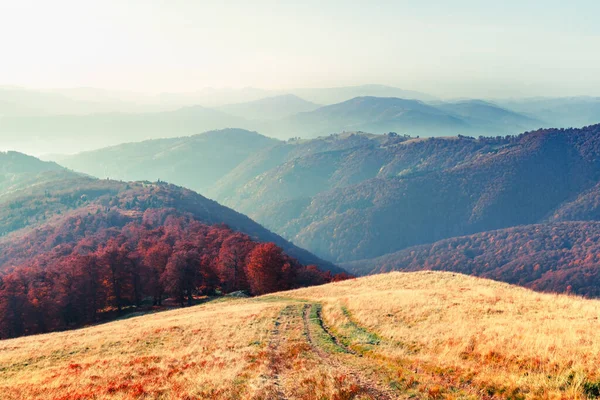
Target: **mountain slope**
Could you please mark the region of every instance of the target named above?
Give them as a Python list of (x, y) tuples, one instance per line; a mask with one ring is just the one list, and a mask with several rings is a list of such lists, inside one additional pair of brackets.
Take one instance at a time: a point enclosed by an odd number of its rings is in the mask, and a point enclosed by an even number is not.
[(346, 269), (355, 274), (367, 274), (391, 271), (442, 270), (473, 275), (520, 285), (536, 290), (551, 292), (566, 292), (593, 297), (600, 297), (600, 260), (597, 255), (600, 254), (600, 222), (564, 222), (560, 223), (529, 225), (479, 233), (473, 235), (446, 239), (435, 243), (408, 248), (401, 251), (373, 259), (342, 264)]
[(5, 368), (0, 380), (6, 400), (86, 397), (92, 395), (98, 398), (180, 397), (222, 399), (261, 399), (283, 397), (291, 399), (336, 398), (368, 398), (387, 399), (456, 397), (471, 400), (487, 398), (565, 398), (577, 400), (592, 398), (597, 383), (598, 323), (599, 302), (569, 296), (541, 294), (497, 282), (454, 274), (435, 272), (380, 275), (252, 299), (230, 299), (172, 311), (140, 316), (71, 332), (48, 334), (0, 342), (0, 362)]
[[(273, 242), (304, 264), (316, 264), (326, 269), (341, 272), (339, 268), (316, 257), (310, 253), (297, 247), (259, 225), (247, 217), (187, 189), (164, 183), (129, 183), (87, 178), (71, 178), (25, 189), (0, 200), (0, 235), (6, 236), (1, 242), (3, 264), (9, 263), (16, 264), (9, 252), (19, 255), (21, 228), (34, 228), (38, 231), (46, 225), (50, 227), (67, 223), (69, 217), (107, 211), (114, 211), (118, 214), (123, 214), (138, 221), (144, 211), (151, 209), (173, 209), (178, 213), (191, 216), (196, 220), (209, 225), (224, 224), (232, 229), (246, 234), (252, 238), (262, 242)], [(53, 243), (48, 243), (50, 247), (36, 246), (35, 252), (50, 251)]]
[[(121, 316), (126, 308), (137, 310), (154, 306), (161, 307), (163, 300), (176, 304), (194, 304), (199, 296), (244, 291), (256, 295), (347, 278), (345, 274), (334, 276), (331, 272), (344, 272), (334, 265), (323, 261), (272, 233), (245, 216), (205, 198), (190, 190), (164, 183), (135, 182), (129, 183), (91, 178), (68, 173), (54, 179), (43, 178), (5, 193), (0, 198), (0, 339), (72, 328)], [(0, 171), (28, 173), (46, 169), (61, 169), (56, 165), (18, 154), (9, 154), (0, 159)]]
[[(270, 174), (287, 164), (296, 160), (313, 157), (317, 157), (321, 154), (329, 153), (334, 154), (344, 154), (355, 149), (382, 146), (408, 140), (406, 137), (375, 135), (360, 133), (337, 134), (310, 140), (291, 140), (263, 150), (250, 157), (233, 170), (218, 181), (208, 192), (214, 198), (222, 200), (229, 199), (235, 202), (236, 196), (243, 194), (250, 202), (258, 193), (249, 193), (247, 185), (253, 185), (254, 179), (265, 173)], [(273, 196), (277, 196), (284, 191), (277, 189)], [(265, 196), (260, 201), (273, 202)], [(268, 182), (270, 178), (263, 178)], [(357, 159), (357, 164), (361, 161)]]
[(135, 143), (130, 143), (65, 157), (55, 158), (61, 165), (100, 178), (109, 178), (121, 180), (161, 180), (187, 187), (193, 190), (203, 193), (219, 179), (257, 151), (274, 145), (279, 142), (253, 132), (238, 129), (225, 129), (188, 137), (154, 140)]
[(498, 103), (510, 109), (543, 121), (547, 121), (551, 126), (564, 128), (591, 125), (600, 123), (600, 98), (596, 97), (583, 97), (543, 98), (534, 98), (503, 100), (499, 100)]
[(281, 119), (302, 112), (308, 112), (317, 109), (319, 105), (312, 103), (292, 94), (286, 94), (277, 96), (269, 97), (249, 102), (232, 104), (219, 107), (218, 109), (229, 114), (251, 120), (258, 120)]
[[(245, 182), (232, 180), (231, 190), (223, 190), (214, 198), (247, 214), (296, 243), (327, 259), (339, 261), (350, 261), (376, 257), (415, 245), (434, 242), (446, 238), (518, 225), (540, 223), (551, 219), (562, 220), (580, 218), (559, 216), (569, 207), (584, 206), (590, 211), (581, 211), (581, 218), (595, 219), (597, 185), (600, 180), (600, 125), (581, 129), (542, 130), (513, 137), (471, 139), (467, 138), (417, 140), (390, 136), (373, 139), (359, 134), (354, 147), (335, 151), (323, 150), (283, 159), (278, 166), (256, 171), (260, 174)], [(583, 200), (576, 200), (581, 196), (588, 196)]]
[(410, 176), (387, 179), (377, 178), (337, 191), (329, 191), (316, 196), (295, 221), (280, 231), (297, 243), (331, 259), (340, 261), (373, 257), (418, 244), (431, 242), (449, 237), (500, 228), (543, 221), (564, 202), (593, 186), (600, 179), (600, 170), (597, 157), (600, 140), (600, 125), (579, 130), (546, 130), (523, 135), (516, 143), (469, 160), (454, 167), (419, 176)]
[(471, 126), (475, 129), (488, 135), (499, 134), (503, 135), (526, 131), (534, 129), (538, 129), (547, 124), (537, 119), (503, 108), (492, 103), (479, 100), (468, 100), (456, 102), (435, 104), (438, 108), (463, 119)]
[[(290, 142), (265, 151), (261, 156), (262, 164), (243, 163), (230, 174), (221, 179), (210, 193), (213, 197), (233, 208), (250, 214), (272, 228), (281, 229), (289, 222), (300, 215), (297, 206), (311, 202), (311, 198), (321, 193), (332, 192), (375, 178), (390, 179), (399, 176), (417, 175), (450, 167), (493, 150), (493, 143), (453, 139), (420, 140), (392, 135), (348, 134), (336, 135), (305, 142)], [(278, 158), (274, 152), (288, 150), (284, 158)], [(275, 159), (278, 165), (271, 164)], [(285, 217), (278, 217), (282, 212)], [(249, 171), (253, 174), (243, 174)]]
[(48, 162), (44, 162), (36, 158), (17, 152), (0, 152), (0, 198), (10, 193), (30, 185), (37, 184), (76, 175), (54, 163)]

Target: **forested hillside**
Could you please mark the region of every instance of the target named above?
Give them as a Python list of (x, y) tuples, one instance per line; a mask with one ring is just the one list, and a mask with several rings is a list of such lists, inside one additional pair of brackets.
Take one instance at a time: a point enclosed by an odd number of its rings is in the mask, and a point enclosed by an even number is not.
[(143, 306), (162, 306), (165, 299), (182, 306), (195, 304), (194, 297), (243, 290), (250, 294), (258, 295), (286, 289), (330, 282), (334, 279), (330, 272), (322, 272), (315, 266), (304, 267), (296, 260), (288, 256), (274, 243), (258, 243), (245, 234), (233, 231), (224, 225), (208, 225), (170, 209), (149, 208), (144, 212), (97, 211), (67, 218), (61, 224), (45, 226), (17, 240), (1, 243), (2, 249), (0, 263), (0, 339), (75, 327), (116, 317), (126, 308), (138, 310)]
[(38, 229), (42, 226), (60, 223), (66, 216), (93, 213), (100, 209), (103, 213), (115, 210), (133, 214), (156, 208), (174, 209), (181, 213), (186, 213), (201, 222), (209, 225), (224, 224), (234, 230), (242, 232), (262, 242), (273, 242), (280, 246), (289, 254), (305, 264), (317, 264), (327, 269), (337, 270), (335, 266), (316, 257), (310, 253), (293, 245), (277, 235), (264, 228), (246, 216), (206, 198), (190, 190), (166, 183), (135, 182), (131, 183), (82, 177), (75, 177), (43, 185), (33, 186), (4, 197), (0, 198), (0, 234), (5, 235), (13, 234), (5, 240), (8, 240), (22, 234), (21, 229)]
[[(245, 216), (205, 198), (190, 190), (164, 183), (136, 182), (129, 183), (85, 177), (65, 171), (55, 165), (14, 153), (10, 158), (3, 158), (2, 171), (6, 174), (25, 174), (27, 178), (41, 176), (41, 180), (20, 189), (0, 192), (0, 337), (9, 337), (63, 329), (116, 317), (125, 309), (158, 306), (168, 297), (173, 304), (191, 304), (199, 296), (243, 290), (252, 295), (343, 279), (346, 275), (333, 276), (343, 270), (295, 246), (257, 224)], [(49, 180), (45, 174), (48, 170), (61, 173), (59, 177)]]
[[(390, 155), (388, 159), (379, 155), (373, 158), (380, 164), (372, 165), (370, 178), (353, 184), (352, 178), (369, 169), (360, 167), (357, 171), (340, 162), (337, 170), (333, 162), (324, 163), (331, 169), (319, 170), (319, 163), (311, 161), (331, 156), (325, 153), (296, 159), (269, 170), (242, 187), (235, 197), (221, 199), (224, 203), (245, 212), (296, 243), (326, 258), (339, 261), (348, 261), (375, 257), (415, 245), (432, 242), (446, 238), (518, 225), (537, 223), (552, 219), (585, 205), (588, 216), (593, 216), (594, 189), (600, 178), (600, 125), (580, 129), (542, 130), (507, 138), (471, 138), (411, 140), (376, 151)], [(313, 187), (323, 180), (331, 179), (325, 186), (333, 187), (326, 190), (305, 190), (306, 197), (290, 197), (296, 193), (286, 187), (294, 186), (299, 177), (311, 175), (311, 168), (315, 168), (314, 180), (308, 180)], [(348, 158), (367, 160), (373, 146), (356, 147)], [(269, 205), (268, 194), (283, 193), (282, 201)]]
[[(578, 129), (550, 129), (524, 133), (517, 136), (418, 138), (396, 134), (374, 135), (360, 132), (337, 134), (311, 140), (290, 140), (245, 153), (246, 157), (206, 189), (206, 195), (253, 218), (286, 238), (326, 259), (343, 262), (377, 257), (416, 245), (430, 243), (447, 238), (514, 226), (549, 221), (594, 220), (598, 214), (598, 187), (600, 180), (600, 125)], [(488, 109), (488, 103), (472, 103), (459, 107), (465, 114), (471, 107)], [(189, 186), (202, 179), (189, 176)]]
[(350, 272), (360, 275), (394, 271), (438, 270), (451, 271), (493, 279), (523, 286), (540, 291), (570, 293), (592, 297), (600, 297), (600, 222), (563, 222), (559, 223), (529, 225), (479, 233), (473, 235), (450, 238), (435, 243), (413, 247), (377, 258), (343, 264)]
[(323, 193), (333, 194), (340, 193), (346, 188), (377, 178), (387, 181), (391, 179), (416, 177), (434, 171), (443, 170), (490, 152), (509, 143), (511, 139), (497, 138), (479, 141), (464, 138), (418, 139), (393, 134), (381, 135), (372, 135), (361, 133), (347, 133), (308, 141), (290, 142), (262, 152), (242, 164), (218, 182), (208, 194), (233, 208), (250, 215), (272, 229), (288, 233), (286, 225), (295, 225), (295, 219), (301, 215), (303, 208), (310, 204), (313, 198)]

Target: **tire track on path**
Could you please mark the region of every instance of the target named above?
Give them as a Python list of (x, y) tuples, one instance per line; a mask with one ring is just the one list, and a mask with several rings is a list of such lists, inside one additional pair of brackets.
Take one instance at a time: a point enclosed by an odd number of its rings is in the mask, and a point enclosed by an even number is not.
[[(313, 351), (317, 355), (334, 370), (341, 372), (352, 378), (352, 380), (360, 389), (361, 394), (367, 395), (374, 400), (390, 400), (397, 399), (398, 395), (393, 394), (390, 389), (382, 388), (380, 384), (371, 380), (341, 361), (337, 359), (331, 354), (327, 352), (318, 344), (311, 327), (311, 310), (318, 305), (312, 304), (305, 304), (303, 311), (303, 319), (306, 338)], [(330, 331), (323, 322), (319, 309), (316, 309), (316, 319), (314, 324), (321, 328), (326, 335), (330, 338), (331, 342), (343, 352), (358, 357), (354, 351), (344, 346)]]

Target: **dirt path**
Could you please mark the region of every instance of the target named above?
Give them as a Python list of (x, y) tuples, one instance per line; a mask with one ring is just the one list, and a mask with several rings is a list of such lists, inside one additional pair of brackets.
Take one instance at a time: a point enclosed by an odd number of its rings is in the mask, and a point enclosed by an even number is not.
[(267, 369), (267, 373), (261, 376), (258, 392), (252, 397), (259, 399), (287, 400), (288, 398), (283, 389), (284, 386), (281, 381), (280, 376), (281, 360), (279, 354), (282, 342), (286, 338), (282, 338), (281, 329), (283, 317), (285, 316), (286, 312), (290, 310), (291, 306), (287, 305), (281, 310), (274, 322), (273, 328), (270, 332), (266, 350), (268, 359)]
[[(395, 395), (390, 390), (381, 387), (381, 385), (371, 380), (338, 359), (333, 355), (325, 351), (318, 343), (311, 328), (311, 312), (315, 304), (305, 304), (303, 311), (303, 316), (304, 328), (307, 340), (313, 351), (317, 355), (334, 370), (342, 372), (351, 378), (354, 383), (361, 389), (361, 394), (365, 395), (374, 400), (391, 400), (399, 397)], [(355, 352), (343, 345), (331, 332), (326, 326), (323, 321), (318, 308), (316, 314), (316, 324), (343, 353), (350, 354), (354, 356), (358, 356)]]

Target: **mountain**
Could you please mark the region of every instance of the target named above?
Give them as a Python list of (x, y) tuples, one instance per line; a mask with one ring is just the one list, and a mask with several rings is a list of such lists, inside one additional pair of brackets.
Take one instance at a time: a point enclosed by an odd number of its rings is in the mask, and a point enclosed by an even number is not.
[(106, 113), (86, 115), (60, 115), (29, 117), (7, 117), (0, 119), (0, 128), (3, 133), (3, 146), (11, 146), (37, 153), (68, 153), (94, 149), (122, 143), (157, 138), (177, 137), (201, 133), (205, 131), (245, 125), (244, 120), (219, 111), (197, 106), (193, 106), (170, 111), (146, 113)]
[(591, 297), (600, 297), (600, 260), (597, 256), (600, 252), (600, 222), (568, 222), (528, 225), (478, 233), (469, 236), (455, 237), (430, 244), (412, 247), (374, 259), (357, 261), (343, 264), (344, 268), (355, 274), (367, 274), (396, 271), (440, 270), (457, 272), (520, 285), (539, 291), (571, 293)]
[(288, 137), (296, 135), (305, 138), (310, 138), (342, 131), (364, 131), (382, 133), (392, 131), (414, 135), (438, 136), (465, 133), (470, 130), (469, 125), (461, 119), (420, 101), (388, 97), (357, 97), (350, 100), (335, 104), (322, 107), (311, 112), (299, 113), (280, 122), (276, 127), (279, 132), (284, 132)]
[(254, 132), (238, 129), (223, 129), (225, 130), (212, 131), (192, 136), (130, 143), (65, 157), (54, 157), (61, 165), (102, 179), (107, 178), (130, 181), (141, 180), (157, 181), (162, 180), (186, 187), (198, 192), (203, 193), (218, 180), (250, 156), (261, 150), (275, 145), (279, 142)]
[[(437, 108), (454, 115), (464, 120), (475, 129), (488, 135), (499, 134), (504, 135), (536, 129), (550, 125), (535, 118), (509, 110), (492, 103), (480, 100), (464, 100), (466, 101), (450, 102), (435, 104)], [(584, 126), (584, 123), (576, 126)]]
[(346, 133), (305, 141), (289, 141), (261, 151), (242, 163), (219, 181), (207, 193), (212, 197), (236, 209), (250, 213), (267, 225), (279, 229), (299, 216), (297, 209), (311, 202), (312, 197), (320, 193), (340, 189), (377, 177), (391, 178), (400, 175), (417, 174), (452, 166), (468, 157), (474, 157), (490, 149), (487, 143), (470, 140), (447, 139), (425, 140), (395, 135), (376, 135), (360, 133)]
[[(544, 129), (515, 136), (431, 138), (417, 138), (395, 134), (376, 135), (357, 132), (340, 134), (309, 140), (298, 139), (270, 144), (247, 151), (217, 174), (207, 179), (177, 172), (168, 178), (174, 180), (180, 175), (186, 177), (185, 185), (196, 189), (202, 181), (203, 193), (225, 205), (248, 215), (271, 230), (325, 259), (340, 262), (370, 259), (417, 245), (431, 243), (448, 238), (516, 226), (556, 221), (595, 220), (600, 213), (597, 200), (600, 196), (600, 125), (578, 129)], [(155, 158), (149, 157), (134, 179), (157, 179), (149, 164), (157, 162)], [(174, 157), (181, 159), (182, 166), (200, 149), (188, 154), (176, 152)], [(115, 159), (112, 164), (128, 169), (127, 155), (123, 161)], [(144, 147), (132, 146), (133, 152), (144, 156)], [(110, 153), (107, 157), (97, 164), (110, 164)], [(167, 169), (166, 164), (157, 164), (158, 170)]]
[(250, 120), (267, 120), (284, 118), (302, 112), (308, 112), (316, 109), (320, 106), (307, 101), (297, 96), (290, 94), (269, 97), (249, 102), (225, 105), (217, 108), (226, 113)]
[[(212, 196), (223, 203), (249, 215), (269, 228), (326, 259), (341, 262), (373, 258), (416, 245), (430, 243), (447, 238), (514, 226), (540, 223), (554, 219), (558, 221), (583, 218), (593, 219), (598, 215), (596, 202), (600, 178), (600, 125), (578, 129), (552, 129), (535, 131), (512, 137), (474, 139), (463, 137), (450, 139), (444, 138), (414, 139), (390, 135), (371, 139), (366, 135), (355, 134), (354, 143), (363, 142), (345, 150), (331, 151), (326, 148), (302, 156), (278, 158), (275, 168), (263, 161), (264, 168), (255, 168), (256, 175), (243, 183), (245, 162), (222, 179)], [(312, 140), (295, 145), (309, 149)]]
[(341, 102), (360, 96), (395, 97), (431, 101), (435, 101), (435, 97), (421, 92), (406, 90), (389, 86), (373, 84), (324, 88), (297, 88), (282, 90), (269, 90), (249, 87), (243, 88), (204, 88), (195, 92), (183, 93), (162, 93), (157, 96), (157, 100), (161, 103), (179, 107), (191, 104), (199, 104), (209, 107), (219, 107), (233, 104), (253, 102), (263, 99), (292, 94), (315, 104), (332, 104)]
[(600, 169), (596, 160), (600, 138), (599, 125), (578, 130), (545, 130), (523, 135), (513, 143), (495, 149), (491, 145), (486, 151), (448, 168), (420, 175), (389, 178), (379, 177), (339, 190), (324, 192), (312, 198), (309, 206), (304, 207), (297, 218), (280, 229), (275, 229), (302, 246), (309, 248), (327, 258), (340, 261), (373, 257), (418, 244), (431, 242), (449, 237), (524, 224), (530, 224), (543, 221), (565, 202), (598, 183)]
[(0, 341), (0, 363), (5, 369), (0, 378), (4, 399), (86, 398), (115, 398), (286, 399), (439, 399), (446, 398), (479, 399), (565, 398), (581, 400), (595, 398), (598, 384), (596, 355), (599, 302), (571, 296), (543, 294), (497, 282), (450, 273), (420, 272), (386, 274), (248, 299), (231, 299), (207, 302), (198, 306), (157, 313), (139, 313), (134, 317), (78, 330)]
[[(395, 136), (391, 140), (391, 136), (351, 133), (344, 133), (308, 140), (297, 139), (280, 142), (276, 145), (257, 152), (250, 156), (218, 181), (206, 193), (216, 199), (230, 199), (235, 197), (236, 193), (244, 191), (246, 185), (251, 183), (254, 178), (279, 166), (298, 158), (308, 157), (318, 153), (333, 152), (342, 152), (357, 147), (367, 146), (374, 142), (386, 142), (390, 140), (400, 141), (407, 139)], [(248, 200), (257, 194), (247, 195)], [(272, 196), (279, 196), (275, 192)], [(268, 200), (266, 195), (264, 200)]]
[(394, 132), (405, 134), (427, 136), (438, 136), (464, 134), (474, 136), (485, 135), (483, 136), (515, 134), (549, 125), (537, 119), (512, 111), (492, 103), (476, 100), (469, 100), (454, 102), (424, 102), (417, 100), (393, 97), (378, 97), (368, 96), (354, 98), (343, 102), (322, 107), (310, 112), (299, 113), (289, 117), (276, 124), (266, 125), (262, 129), (273, 135), (285, 133), (289, 137), (293, 135), (308, 138), (344, 131), (363, 131), (379, 133)]
[[(315, 249), (327, 257), (352, 257), (352, 252), (361, 250), (361, 246), (338, 243), (343, 237), (368, 234), (372, 222), (360, 216), (376, 208), (375, 201), (380, 200), (393, 209), (403, 196), (395, 198), (391, 191), (402, 181), (416, 181), (433, 173), (453, 168), (461, 163), (476, 160), (507, 144), (506, 140), (479, 140), (451, 138), (417, 139), (395, 135), (373, 135), (358, 133), (348, 133), (307, 141), (291, 141), (262, 151), (242, 163), (218, 182), (208, 194), (224, 204), (248, 214), (266, 226), (285, 235), (293, 240), (306, 240), (305, 235), (314, 230), (318, 233), (320, 225), (331, 224), (331, 230), (318, 239), (323, 241)], [(394, 243), (390, 236), (390, 241), (383, 238), (376, 243), (370, 242), (369, 246), (376, 255), (383, 243)], [(346, 214), (350, 224), (353, 219), (357, 225), (337, 229), (336, 225)], [(414, 209), (418, 203), (410, 205), (417, 219), (420, 214)]]
[(17, 152), (0, 152), (0, 198), (10, 193), (28, 186), (34, 184), (46, 183), (60, 178), (74, 175), (57, 164), (50, 162), (44, 162), (36, 158)]
[(592, 125), (600, 123), (600, 97), (588, 97), (582, 96), (580, 97), (546, 98), (532, 98), (500, 100), (496, 102), (507, 108), (543, 121), (547, 121), (550, 126), (567, 128), (571, 127)]
[(320, 104), (331, 104), (343, 102), (356, 97), (390, 97), (419, 100), (424, 101), (436, 101), (435, 97), (421, 92), (413, 91), (390, 86), (373, 84), (341, 87), (323, 88), (301, 88), (289, 90), (291, 93), (315, 103)]

